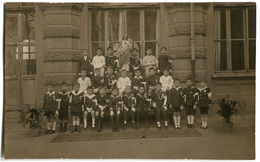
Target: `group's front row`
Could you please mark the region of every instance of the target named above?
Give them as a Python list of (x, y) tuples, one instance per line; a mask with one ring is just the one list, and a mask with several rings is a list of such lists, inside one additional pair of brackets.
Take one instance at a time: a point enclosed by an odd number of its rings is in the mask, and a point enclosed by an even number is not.
[[(44, 96), (44, 100), (43, 107), (45, 110), (55, 112), (59, 116), (60, 126), (60, 132), (67, 132), (68, 113), (70, 112), (72, 117), (73, 130), (70, 132), (80, 132), (80, 119), (83, 115), (84, 128), (87, 128), (88, 124), (88, 114), (90, 114), (92, 119), (91, 126), (94, 130), (97, 126), (97, 132), (101, 131), (103, 119), (107, 110), (109, 112), (111, 123), (112, 132), (118, 132), (119, 128), (121, 115), (123, 116), (124, 129), (128, 124), (128, 116), (131, 115), (131, 123), (134, 128), (139, 129), (140, 127), (140, 123), (141, 113), (143, 113), (145, 122), (145, 127), (148, 128), (148, 113), (150, 109), (155, 109), (157, 126), (161, 130), (161, 113), (164, 121), (164, 126), (168, 128), (167, 110), (171, 111), (175, 129), (180, 129), (181, 127), (180, 120), (181, 122), (181, 117), (180, 113), (184, 108), (187, 116), (188, 128), (194, 128), (194, 116), (198, 107), (200, 110), (202, 124), (201, 128), (207, 129), (207, 117), (209, 106), (211, 102), (211, 94), (210, 90), (206, 85), (206, 81), (201, 81), (201, 85), (199, 88), (195, 88), (191, 79), (189, 77), (186, 81), (187, 87), (183, 89), (180, 86), (180, 81), (176, 78), (174, 81), (174, 85), (171, 89), (164, 92), (162, 89), (162, 82), (157, 82), (154, 90), (145, 87), (141, 85), (136, 89), (126, 85), (124, 92), (120, 96), (118, 87), (113, 88), (108, 95), (105, 87), (100, 87), (96, 96), (94, 93), (94, 88), (88, 85), (86, 93), (80, 91), (80, 83), (75, 83), (73, 91), (68, 92), (66, 83), (64, 81), (61, 85), (61, 92), (56, 93), (52, 84), (48, 85), (48, 91)], [(56, 117), (47, 117), (47, 128), (46, 133), (49, 134), (54, 133), (56, 129)]]

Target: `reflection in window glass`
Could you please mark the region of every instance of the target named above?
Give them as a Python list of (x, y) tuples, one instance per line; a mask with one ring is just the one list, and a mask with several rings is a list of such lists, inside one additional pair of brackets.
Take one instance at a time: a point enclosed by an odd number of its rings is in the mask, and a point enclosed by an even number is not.
[(10, 47), (6, 46), (5, 49), (5, 75), (8, 76), (17, 75), (19, 71), (19, 63), (17, 59), (16, 58), (16, 52), (17, 46), (14, 46)]
[(109, 41), (118, 41), (119, 39), (119, 11), (115, 10), (111, 10), (110, 12), (109, 10), (108, 23), (108, 29), (109, 31), (108, 30)]
[(104, 35), (105, 31), (104, 18), (104, 11), (92, 11), (91, 18), (91, 24), (92, 28), (91, 26), (92, 31), (91, 36), (92, 41), (104, 41), (105, 39), (105, 33)]
[(232, 70), (241, 70), (245, 69), (244, 62), (244, 42), (242, 41), (232, 41), (231, 43), (232, 59)]
[(256, 9), (254, 8), (250, 9), (248, 9), (248, 26), (249, 38), (256, 38)]
[(140, 40), (140, 15), (139, 10), (130, 10), (128, 11), (127, 12), (127, 27), (126, 25), (127, 31), (128, 37), (134, 41), (136, 41)]
[(157, 11), (155, 10), (145, 10), (145, 40), (156, 40), (156, 25), (157, 15)]
[(244, 34), (243, 27), (243, 10), (241, 9), (232, 9), (230, 14), (231, 18), (231, 39), (243, 39), (244, 36), (242, 35)]
[(251, 40), (250, 42), (249, 40), (249, 68), (250, 70), (254, 70), (255, 68), (255, 63), (256, 59), (255, 61), (256, 55), (256, 41), (255, 40)]
[(220, 70), (227, 70), (227, 50), (226, 41), (224, 42), (219, 42), (220, 44)]
[(221, 39), (226, 39), (226, 11), (224, 10), (220, 10), (221, 20), (220, 19), (221, 23), (220, 21), (221, 25), (220, 23), (221, 29), (220, 28), (221, 35)]
[(18, 16), (17, 18), (18, 14), (16, 13), (8, 14), (10, 13), (6, 14), (5, 15), (5, 41), (8, 42), (17, 42), (18, 40)]

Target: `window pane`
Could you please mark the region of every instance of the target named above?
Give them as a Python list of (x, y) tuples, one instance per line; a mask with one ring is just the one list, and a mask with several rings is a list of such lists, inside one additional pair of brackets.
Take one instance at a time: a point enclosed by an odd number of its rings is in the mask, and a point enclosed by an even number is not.
[(108, 22), (108, 29), (109, 41), (118, 41), (119, 39), (119, 11), (117, 11), (111, 10), (113, 11), (109, 11)]
[(6, 45), (5, 50), (5, 75), (8, 76), (17, 75), (19, 71), (19, 63), (17, 58), (16, 60), (16, 54), (17, 46), (7, 47)]
[[(35, 75), (36, 73), (36, 60), (34, 59), (32, 60), (23, 60), (23, 74), (26, 75)], [(26, 55), (27, 58), (27, 55), (29, 59), (29, 55), (28, 54), (23, 55), (25, 56)]]
[(255, 40), (251, 40), (250, 42), (249, 40), (249, 69), (254, 70), (255, 68), (255, 63), (256, 59), (255, 61), (256, 55), (256, 41)]
[(243, 10), (241, 9), (232, 9), (231, 12), (231, 39), (243, 39), (244, 36), (242, 35), (244, 34), (243, 27)]
[(145, 13), (145, 40), (156, 40), (156, 25), (157, 15), (157, 11), (155, 10), (146, 10)]
[[(145, 53), (149, 47), (152, 49), (152, 54), (156, 56), (157, 51), (156, 50), (156, 44), (158, 43), (154, 42), (146, 42), (145, 45)], [(145, 54), (146, 56), (146, 53)]]
[(223, 70), (227, 70), (227, 49), (226, 42), (220, 42), (220, 70), (225, 71)]
[(235, 70), (241, 70), (245, 69), (244, 62), (244, 45), (243, 41), (232, 41), (231, 43), (232, 59), (232, 69)]
[(248, 26), (249, 38), (256, 38), (256, 9), (254, 8), (252, 9), (248, 9)]
[(5, 14), (5, 41), (8, 42), (17, 42), (18, 40), (18, 20), (17, 13), (13, 13), (15, 14)]
[(103, 55), (105, 55), (105, 51), (104, 53), (105, 48), (105, 44), (103, 43), (92, 43), (92, 56), (93, 58), (96, 54), (96, 50), (99, 46), (100, 47), (103, 49)]
[(220, 23), (222, 24), (220, 24), (221, 28), (221, 32), (220, 30), (221, 34), (221, 39), (226, 39), (226, 10), (220, 10), (221, 18), (220, 22), (221, 21)]
[(104, 11), (92, 11), (91, 20), (91, 25), (92, 31), (91, 35), (92, 41), (104, 41), (105, 37), (104, 39), (105, 32), (104, 34), (105, 31), (104, 18)]
[(127, 30), (128, 37), (133, 40), (136, 41), (140, 40), (140, 15), (139, 10), (128, 10), (127, 13), (127, 22), (126, 26)]
[(30, 39), (35, 40), (36, 36), (35, 35), (34, 20), (34, 15), (30, 13), (23, 13), (22, 16), (22, 36), (23, 40), (27, 40)]

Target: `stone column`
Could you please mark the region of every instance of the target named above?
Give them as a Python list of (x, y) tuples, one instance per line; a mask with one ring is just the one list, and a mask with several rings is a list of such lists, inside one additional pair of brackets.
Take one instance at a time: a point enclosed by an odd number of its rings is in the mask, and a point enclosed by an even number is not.
[(78, 61), (80, 53), (80, 14), (84, 4), (76, 3), (53, 3), (55, 4), (49, 3), (39, 5), (42, 11), (44, 21), (43, 28), (43, 62), (43, 73), (44, 85), (46, 85), (50, 82), (55, 83), (53, 84), (58, 85), (65, 80), (70, 86), (76, 82), (78, 75)]
[[(170, 3), (165, 6), (171, 10), (168, 15), (168, 19), (169, 35), (168, 34), (169, 42), (169, 56), (173, 58), (172, 67), (173, 73), (173, 78), (179, 78), (183, 83), (186, 79), (186, 78), (191, 76), (191, 49), (190, 40), (191, 36), (190, 15), (190, 3)], [(195, 3), (194, 12), (195, 12), (194, 16), (195, 28), (195, 51), (196, 65), (195, 63), (196, 69), (196, 82), (202, 79), (206, 79), (207, 71), (206, 73), (207, 65), (207, 60), (206, 58), (207, 54), (207, 50), (205, 44), (206, 29), (205, 18), (205, 8), (204, 4), (199, 3)]]

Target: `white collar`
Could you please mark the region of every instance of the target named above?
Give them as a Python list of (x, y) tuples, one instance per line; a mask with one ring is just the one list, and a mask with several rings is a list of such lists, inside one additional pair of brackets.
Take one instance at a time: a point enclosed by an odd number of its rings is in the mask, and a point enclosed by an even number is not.
[(202, 91), (208, 88), (207, 86), (203, 88), (199, 87), (199, 89), (198, 87), (199, 91)]
[(92, 95), (86, 94), (85, 96), (91, 99), (92, 98), (96, 96), (93, 94)]
[(71, 93), (75, 95), (77, 95), (81, 93), (81, 90), (80, 92), (79, 90), (77, 94), (75, 90), (74, 89)]
[(138, 76), (133, 77), (137, 79), (142, 79), (142, 76), (136, 77)]
[(55, 92), (54, 90), (51, 94), (49, 91), (45, 94), (52, 95), (56, 94), (55, 93)]
[(180, 86), (178, 87), (172, 86), (178, 91), (181, 87)]

